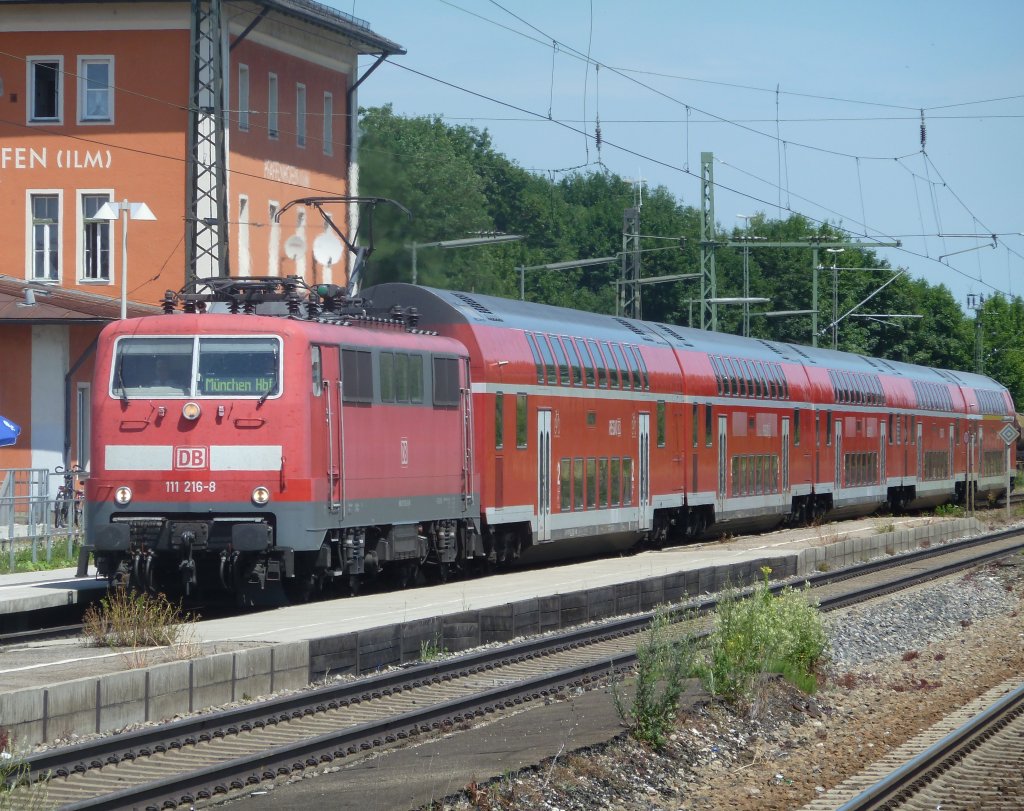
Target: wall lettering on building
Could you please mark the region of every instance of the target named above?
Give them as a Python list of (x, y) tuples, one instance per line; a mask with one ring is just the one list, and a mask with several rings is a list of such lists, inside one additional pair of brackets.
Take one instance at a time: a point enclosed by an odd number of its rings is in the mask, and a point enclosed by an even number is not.
[(308, 187), (310, 183), (310, 179), (308, 171), (302, 170), (296, 167), (267, 159), (264, 163), (264, 175), (265, 179), (283, 182), (300, 186)]
[(112, 164), (112, 154), (110, 150), (98, 149), (59, 149), (51, 151), (46, 147), (39, 148), (27, 147), (5, 147), (0, 147), (0, 170), (23, 170), (46, 169), (53, 163), (60, 169), (110, 169)]

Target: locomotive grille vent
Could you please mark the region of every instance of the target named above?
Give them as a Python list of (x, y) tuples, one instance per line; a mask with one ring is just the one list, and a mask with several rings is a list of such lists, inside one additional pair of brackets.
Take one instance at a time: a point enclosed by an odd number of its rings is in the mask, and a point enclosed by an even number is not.
[(682, 344), (692, 349), (694, 345), (682, 335), (678, 333), (668, 325), (664, 324), (659, 324), (662, 330), (678, 340)]
[(647, 333), (626, 319), (615, 317), (616, 321), (634, 333), (643, 337), (647, 338)]
[(503, 319), (498, 316), (481, 303), (467, 294), (461, 293), (453, 293), (454, 297), (458, 299), (472, 308), (476, 311), (488, 317), (489, 320), (502, 323)]

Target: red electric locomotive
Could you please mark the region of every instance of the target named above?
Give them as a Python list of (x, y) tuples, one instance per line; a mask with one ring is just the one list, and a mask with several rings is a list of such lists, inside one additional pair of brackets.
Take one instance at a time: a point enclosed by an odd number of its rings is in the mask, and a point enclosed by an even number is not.
[(366, 318), (359, 312), (280, 317), (255, 314), (254, 290), (263, 308), (294, 300), (294, 285), (243, 280), (220, 285), (214, 298), (229, 301), (234, 313), (202, 312), (204, 302), (188, 301), (190, 311), (116, 322), (104, 329), (98, 342), (93, 401), (92, 469), (87, 484), (88, 539), (101, 575), (145, 589), (219, 585), (248, 601), (271, 581), (282, 581), (301, 599), (327, 576), (346, 576), (355, 586), (363, 575), (387, 567), (409, 573), (423, 563), (443, 577), (449, 564), (474, 553), (479, 512), (472, 460), (472, 418), (466, 350), (457, 342), (415, 328), (408, 318)]
[[(102, 574), (146, 588), (216, 583), (245, 596), (280, 578), (301, 597), (326, 578), (345, 577), (351, 584), (386, 567), (408, 576), (425, 565), (443, 577), (449, 567), (481, 558), (506, 563), (629, 548), (646, 538), (657, 545), (715, 531), (767, 528), (824, 515), (866, 515), (887, 503), (893, 510), (1000, 494), (1013, 470), (1013, 458), (998, 432), (1015, 414), (1008, 392), (989, 377), (492, 297), (399, 284), (377, 285), (358, 301), (329, 286), (308, 290), (300, 280), (219, 280), (209, 309), (230, 307), (235, 313), (196, 312), (207, 299), (182, 296), (189, 312), (118, 322), (101, 334), (94, 391), (93, 469), (88, 482), (88, 537)], [(156, 376), (166, 366), (171, 383)]]

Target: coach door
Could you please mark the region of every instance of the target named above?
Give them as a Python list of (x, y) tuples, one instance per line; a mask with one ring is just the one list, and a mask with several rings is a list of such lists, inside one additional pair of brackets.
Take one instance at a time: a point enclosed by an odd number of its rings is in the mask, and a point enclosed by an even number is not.
[(650, 415), (642, 412), (639, 416), (639, 436), (638, 459), (639, 469), (638, 473), (639, 479), (639, 529), (645, 530), (650, 528), (650, 490), (649, 429)]
[(880, 420), (879, 447), (879, 458), (880, 469), (878, 473), (878, 482), (883, 485), (887, 485), (887, 424), (885, 420)]
[(790, 419), (787, 417), (782, 419), (781, 475), (782, 479), (781, 484), (781, 493), (788, 499), (790, 488)]
[(727, 492), (728, 470), (727, 437), (727, 424), (728, 418), (724, 415), (719, 415), (718, 420), (718, 488), (719, 512), (724, 510)]
[(537, 460), (538, 503), (537, 512), (537, 535), (536, 540), (539, 542), (551, 540), (549, 523), (551, 508), (551, 411), (547, 409), (538, 409)]
[(834, 424), (835, 440), (835, 459), (834, 482), (834, 491), (838, 491), (843, 485), (842, 475), (843, 469), (842, 428), (842, 417), (837, 417)]

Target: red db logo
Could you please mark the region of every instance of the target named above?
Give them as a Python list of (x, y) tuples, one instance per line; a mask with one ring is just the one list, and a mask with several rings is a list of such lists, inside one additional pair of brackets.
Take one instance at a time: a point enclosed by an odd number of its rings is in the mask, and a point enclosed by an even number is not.
[(207, 453), (208, 449), (205, 447), (175, 447), (174, 465), (175, 469), (199, 469), (207, 467)]

